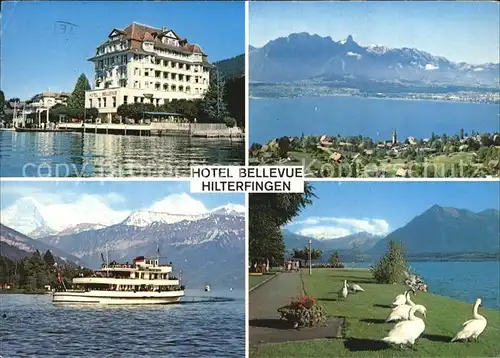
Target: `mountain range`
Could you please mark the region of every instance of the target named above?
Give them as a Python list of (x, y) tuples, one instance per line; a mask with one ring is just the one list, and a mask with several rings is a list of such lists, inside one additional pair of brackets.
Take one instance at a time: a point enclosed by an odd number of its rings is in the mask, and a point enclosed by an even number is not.
[(500, 226), (500, 216), (498, 210), (490, 209), (476, 213), (465, 209), (459, 209), (434, 205), (423, 213), (412, 220), (404, 226), (394, 231), (376, 244), (371, 251), (375, 255), (382, 255), (387, 248), (388, 241), (392, 239), (400, 239), (409, 255), (418, 255), (434, 253), (462, 253), (469, 252), (494, 253), (500, 250), (499, 234)]
[(61, 250), (47, 244), (39, 240), (34, 240), (19, 232), (0, 223), (0, 252), (1, 256), (5, 256), (13, 260), (20, 260), (28, 256), (29, 256), (37, 250), (43, 255), (49, 249), (53, 255), (56, 262), (61, 264), (62, 263), (72, 265), (79, 265), (84, 266), (85, 264), (82, 260)]
[(177, 275), (182, 270), (182, 276), (189, 287), (203, 287), (208, 283), (213, 287), (244, 287), (245, 213), (245, 207), (241, 205), (227, 204), (200, 215), (186, 215), (149, 211), (134, 211), (122, 222), (111, 225), (105, 225), (98, 223), (82, 223), (57, 232), (51, 228), (34, 203), (27, 200), (22, 200), (3, 212), (2, 223), (21, 227), (25, 230), (40, 234), (41, 238), (34, 240), (12, 228), (2, 225), (3, 230), (10, 235), (2, 235), (2, 254), (14, 259), (23, 258), (35, 250), (45, 251), (49, 249), (57, 256), (68, 258), (79, 265), (95, 268), (101, 266), (101, 253), (109, 255), (109, 261), (131, 262), (136, 256), (155, 256), (159, 246), (162, 262), (172, 261)]
[(479, 65), (473, 65), (463, 62), (454, 62), (442, 57), (414, 48), (390, 48), (378, 45), (368, 46), (360, 46), (350, 34), (345, 40), (335, 41), (330, 37), (323, 37), (302, 32), (275, 39), (260, 48), (250, 46), (249, 53), (250, 78), (252, 82), (289, 82), (309, 80), (354, 83), (361, 81), (392, 82), (403, 84), (412, 83), (422, 85), (441, 86), (445, 85), (500, 88), (500, 63), (487, 63)]
[(301, 249), (308, 245), (308, 241), (312, 240), (312, 247), (323, 250), (322, 261), (327, 260), (332, 251), (338, 251), (344, 259), (351, 257), (353, 242), (358, 242), (360, 251), (363, 255), (375, 258), (379, 257), (386, 252), (389, 240), (401, 240), (408, 256), (424, 256), (428, 254), (489, 253), (500, 252), (500, 215), (498, 210), (490, 209), (476, 213), (469, 210), (444, 207), (435, 205), (414, 218), (404, 226), (395, 230), (386, 236), (382, 237), (363, 232), (339, 238), (318, 240), (313, 238), (296, 234), (287, 230), (282, 231), (287, 252), (294, 248)]

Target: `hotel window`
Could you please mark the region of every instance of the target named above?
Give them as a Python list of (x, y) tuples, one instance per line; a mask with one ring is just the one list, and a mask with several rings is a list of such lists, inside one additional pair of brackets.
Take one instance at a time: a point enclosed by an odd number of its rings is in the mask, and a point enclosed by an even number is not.
[(144, 97), (139, 98), (141, 99), (141, 103), (144, 103)]
[(197, 88), (195, 88), (195, 94), (199, 94), (199, 89)]
[(156, 99), (156, 106), (159, 106), (160, 104), (160, 99)]
[(92, 108), (92, 99), (89, 99), (89, 108)]
[(127, 55), (122, 55), (122, 61), (123, 63), (127, 63)]
[(123, 103), (126, 104), (128, 103), (128, 97), (129, 96), (125, 95), (123, 97)]
[(98, 106), (100, 109), (101, 105), (101, 98), (98, 98)]
[(134, 103), (138, 103), (139, 101), (138, 102), (138, 97), (134, 96)]
[(149, 76), (149, 70), (146, 69), (144, 73), (144, 76)]
[(199, 81), (199, 77), (196, 76), (195, 79), (195, 83), (197, 83), (198, 85)]
[(164, 79), (168, 79), (168, 77), (169, 73), (167, 72), (163, 72), (163, 77)]
[(115, 107), (116, 107), (116, 98), (114, 95), (112, 98), (112, 106)]
[(110, 61), (111, 65), (114, 65), (114, 56), (110, 58)]
[(106, 107), (107, 107), (107, 101), (106, 97), (103, 97), (103, 106)]
[(134, 88), (139, 88), (139, 82), (138, 81), (134, 81)]
[(149, 88), (149, 82), (147, 81), (143, 82), (145, 83), (145, 88)]
[(163, 84), (163, 89), (164, 91), (168, 91), (168, 84)]

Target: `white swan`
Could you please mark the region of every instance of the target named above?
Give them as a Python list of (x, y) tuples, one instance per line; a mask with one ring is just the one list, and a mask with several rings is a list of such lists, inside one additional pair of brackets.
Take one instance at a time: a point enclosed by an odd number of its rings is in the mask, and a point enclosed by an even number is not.
[(344, 280), (344, 285), (341, 291), (340, 292), (340, 296), (345, 299), (346, 298), (348, 294), (347, 286), (347, 282), (348, 281)]
[(412, 306), (409, 312), (409, 320), (404, 321), (397, 323), (389, 333), (388, 336), (382, 339), (384, 341), (391, 344), (397, 344), (401, 345), (401, 348), (406, 344), (414, 345), (416, 339), (422, 334), (425, 329), (425, 325), (424, 321), (420, 318), (415, 316), (414, 314), (417, 309), (417, 306)]
[(467, 321), (461, 326), (463, 327), (461, 331), (457, 333), (455, 337), (450, 341), (453, 342), (459, 340), (467, 340), (471, 338), (477, 341), (478, 336), (483, 332), (487, 325), (487, 321), (486, 318), (478, 314), (478, 308), (481, 304), (481, 299), (477, 298), (473, 308), (473, 319)]
[(405, 294), (400, 294), (396, 296), (395, 300), (393, 301), (392, 306), (396, 307), (401, 305), (405, 304), (407, 300), (406, 296), (409, 291), (408, 290), (403, 293)]
[(360, 286), (357, 284), (350, 284), (349, 287), (353, 292), (364, 292), (364, 289)]
[(385, 322), (389, 322), (403, 320), (408, 320), (409, 318), (409, 313), (411, 309), (411, 308), (415, 307), (417, 311), (421, 313), (425, 318), (426, 316), (426, 308), (422, 305), (418, 305), (412, 304), (414, 305), (402, 305), (397, 307), (390, 313)]

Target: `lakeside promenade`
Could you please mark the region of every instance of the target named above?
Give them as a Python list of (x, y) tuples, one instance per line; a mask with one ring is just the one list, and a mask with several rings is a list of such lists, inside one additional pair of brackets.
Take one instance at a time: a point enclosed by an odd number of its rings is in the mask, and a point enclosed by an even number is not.
[(300, 273), (292, 272), (294, 273), (277, 273), (278, 276), (273, 278), (250, 292), (249, 297), (249, 327), (250, 345), (254, 345), (263, 342), (267, 343), (272, 342), (279, 342), (283, 340), (277, 338), (283, 331), (288, 328), (285, 321), (279, 320), (277, 309), (289, 303), (294, 298), (302, 295), (302, 283), (300, 277)]

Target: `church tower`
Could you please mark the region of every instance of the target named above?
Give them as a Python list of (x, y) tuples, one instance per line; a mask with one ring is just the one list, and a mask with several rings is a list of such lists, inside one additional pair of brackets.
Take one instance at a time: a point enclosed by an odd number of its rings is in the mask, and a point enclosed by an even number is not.
[(392, 144), (395, 145), (397, 144), (397, 134), (395, 129), (394, 128), (392, 135)]

